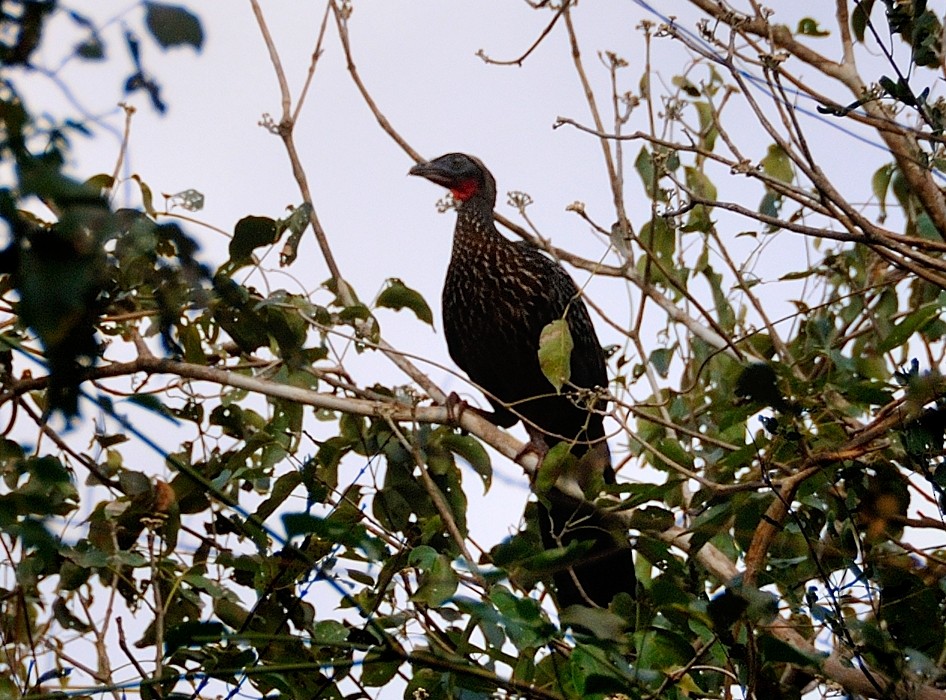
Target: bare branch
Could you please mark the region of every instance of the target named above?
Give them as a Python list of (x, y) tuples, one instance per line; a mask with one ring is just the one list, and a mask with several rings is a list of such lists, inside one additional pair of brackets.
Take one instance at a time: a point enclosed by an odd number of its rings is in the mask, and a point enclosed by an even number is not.
[(543, 30), (539, 36), (525, 52), (517, 58), (505, 61), (493, 59), (486, 55), (484, 50), (481, 49), (475, 54), (488, 64), (500, 66), (508, 66), (513, 65), (521, 67), (526, 59), (532, 54), (550, 33), (564, 12), (569, 7), (571, 0), (565, 0), (562, 4), (561, 8), (557, 10), (552, 19)]
[[(839, 63), (829, 60), (795, 39), (790, 29), (783, 25), (772, 25), (763, 19), (746, 17), (730, 11), (721, 4), (710, 0), (691, 0), (692, 4), (699, 8), (715, 19), (731, 27), (734, 32), (746, 37), (753, 35), (773, 42), (774, 48), (782, 49), (844, 85), (859, 100), (868, 94), (867, 87), (856, 71), (856, 67), (850, 60)], [(918, 157), (920, 149), (915, 137), (909, 134), (895, 133), (889, 130), (878, 130), (879, 134), (894, 157), (900, 170), (927, 212), (940, 235), (946, 238), (946, 199), (927, 168)], [(893, 115), (880, 101), (868, 100), (860, 104), (867, 114), (878, 120), (893, 121)]]

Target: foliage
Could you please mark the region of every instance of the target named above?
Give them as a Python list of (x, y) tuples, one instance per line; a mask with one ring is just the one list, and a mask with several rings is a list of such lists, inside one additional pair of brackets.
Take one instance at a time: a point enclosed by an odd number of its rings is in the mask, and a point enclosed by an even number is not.
[[(282, 220), (249, 213), (235, 225), (227, 259), (209, 269), (198, 261), (195, 239), (167, 212), (156, 211), (149, 186), (136, 175), (142, 210), (114, 208), (115, 175), (73, 179), (64, 171), (71, 140), (90, 135), (81, 119), (52, 125), (17, 94), (51, 17), (65, 16), (79, 36), (69, 60), (101, 61), (109, 50), (98, 27), (57, 1), (0, 5), (0, 164), (13, 180), (0, 193), (6, 247), (0, 257), (3, 406), (11, 415), (0, 449), (0, 537), (6, 554), (0, 612), (0, 694), (14, 698), (67, 690), (99, 695), (128, 682), (147, 697), (232, 692), (303, 698), (364, 697), (396, 681), (405, 698), (728, 697), (735, 685), (748, 697), (796, 697), (841, 686), (852, 696), (940, 698), (946, 645), (946, 572), (941, 534), (946, 500), (946, 387), (940, 371), (946, 332), (946, 199), (942, 191), (944, 103), (936, 72), (943, 67), (942, 22), (924, 2), (839, 2), (838, 26), (826, 15), (785, 26), (760, 10), (733, 11), (718, 3), (693, 3), (709, 14), (689, 26), (660, 17), (639, 27), (648, 53), (662, 41), (694, 57), (683, 72), (662, 84), (650, 61), (632, 89), (627, 61), (611, 51), (602, 55), (611, 91), (589, 102), (596, 126), (559, 119), (605, 148), (616, 224), (602, 226), (578, 202), (569, 209), (599, 233), (610, 257), (583, 259), (498, 216), (513, 234), (635, 296), (636, 308), (611, 359), (614, 451), (649, 475), (585, 497), (625, 519), (636, 548), (640, 598), (618, 597), (608, 610), (575, 607), (556, 614), (542, 593), (550, 572), (582, 551), (542, 551), (529, 507), (524, 530), (477, 558), (470, 551), (469, 489), (490, 488), (496, 454), (515, 455), (546, 489), (554, 453), (542, 469), (518, 441), (469, 410), (461, 414), (420, 370), (386, 343), (379, 317), (403, 324), (434, 324), (432, 310), (418, 292), (393, 276), (372, 303), (362, 301), (338, 268), (301, 175), (301, 203)], [(293, 265), (299, 240), (310, 229), (316, 235), (330, 275), (315, 298), (241, 282), (264, 252), (280, 244), (280, 264)], [(888, 161), (871, 174), (835, 171), (813, 145), (821, 130), (854, 126), (885, 146)], [(160, 48), (203, 45), (201, 21), (185, 7), (146, 2), (140, 25)], [(330, 337), (387, 354), (412, 385), (356, 383), (330, 350)], [(563, 323), (542, 333), (542, 365), (556, 391), (568, 382), (571, 340)], [(591, 90), (570, 3), (537, 3), (548, 28), (567, 33), (578, 81)], [(134, 69), (123, 89), (144, 92), (155, 110), (166, 109), (159, 82), (143, 65), (142, 44), (127, 30), (124, 41)], [(86, 449), (54, 425), (60, 416), (80, 425), (93, 407), (109, 419)], [(62, 635), (95, 641), (92, 661), (70, 657)], [(304, 172), (292, 146), (293, 113), (275, 125), (298, 174)], [(327, 3), (346, 52), (350, 5)], [(880, 55), (880, 70), (859, 75), (850, 56)], [(791, 299), (791, 318), (771, 318), (766, 300)], [(782, 245), (811, 257), (778, 254), (774, 272), (764, 256)], [(417, 160), (407, 143), (377, 111), (382, 127)], [(167, 453), (154, 442), (157, 429), (178, 443)], [(28, 424), (43, 430), (43, 442), (29, 445)], [(653, 207), (625, 206), (639, 190)], [(180, 202), (198, 210), (202, 197), (191, 191)], [(597, 105), (613, 104), (610, 132)], [(734, 177), (751, 183), (730, 201)], [(471, 466), (480, 483), (463, 483), (464, 465)], [(856, 202), (872, 195), (875, 215)]]

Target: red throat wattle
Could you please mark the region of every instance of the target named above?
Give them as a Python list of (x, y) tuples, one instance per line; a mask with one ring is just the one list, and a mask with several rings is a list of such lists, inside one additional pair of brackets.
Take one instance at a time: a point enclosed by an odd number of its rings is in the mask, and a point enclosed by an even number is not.
[(456, 186), (450, 189), (455, 199), (459, 201), (464, 202), (471, 198), (476, 193), (479, 188), (477, 181), (472, 179), (462, 181)]

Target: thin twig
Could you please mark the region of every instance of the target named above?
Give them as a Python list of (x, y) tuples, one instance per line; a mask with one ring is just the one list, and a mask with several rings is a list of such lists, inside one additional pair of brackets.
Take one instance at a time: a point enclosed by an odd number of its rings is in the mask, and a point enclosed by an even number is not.
[[(347, 306), (354, 305), (354, 298), (342, 276), (329, 244), (327, 235), (322, 227), (315, 209), (306, 174), (295, 146), (293, 134), (295, 123), (293, 119), (291, 95), (288, 84), (274, 40), (270, 32), (264, 16), (257, 0), (250, 0), (259, 27), (269, 54), (279, 84), (282, 109), (282, 116), (276, 129), (286, 148), (294, 178), (299, 186), (304, 201), (310, 205), (310, 213), (309, 220), (321, 251), (324, 260), (332, 278), (336, 281), (340, 297)], [(313, 54), (316, 61), (321, 49), (317, 46)], [(323, 36), (319, 34), (320, 42)]]
[(120, 103), (119, 106), (124, 110), (125, 116), (125, 122), (119, 150), (119, 154), (112, 174), (112, 183), (109, 188), (113, 197), (115, 194), (116, 188), (127, 151), (130, 135), (132, 118), (136, 110), (134, 107), (125, 103)]
[[(603, 123), (597, 105), (595, 95), (584, 69), (576, 32), (571, 17), (570, 6), (566, 3), (563, 9), (571, 50), (572, 60), (584, 92), (586, 102), (589, 107), (592, 117), (598, 131), (604, 132)], [(624, 236), (628, 236), (632, 228), (625, 209), (623, 192), (610, 148), (606, 140), (601, 140), (601, 146), (612, 191), (612, 196), (618, 219), (619, 228)]]
[(570, 3), (570, 0), (565, 0), (555, 14), (552, 19), (529, 48), (521, 55), (517, 58), (509, 60), (500, 60), (492, 59), (481, 49), (475, 54), (488, 64), (502, 66), (508, 66), (513, 65), (521, 67), (526, 59), (532, 54), (550, 33)]

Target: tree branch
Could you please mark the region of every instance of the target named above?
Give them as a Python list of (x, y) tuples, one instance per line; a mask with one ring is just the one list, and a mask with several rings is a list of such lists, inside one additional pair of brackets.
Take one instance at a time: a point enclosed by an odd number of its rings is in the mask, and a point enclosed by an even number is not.
[[(906, 680), (893, 680), (866, 667), (860, 668), (850, 660), (835, 653), (824, 658), (820, 670), (827, 679), (837, 682), (850, 692), (874, 698), (907, 697), (917, 700), (946, 700), (946, 692), (932, 686)], [(739, 575), (738, 569), (724, 554), (710, 544), (704, 544), (694, 555), (701, 565), (718, 580), (725, 582), (732, 581)], [(779, 618), (769, 625), (757, 625), (756, 629), (765, 631), (810, 657), (823, 656), (821, 652), (808, 640), (795, 630), (788, 620)], [(674, 527), (657, 534), (659, 539), (686, 552), (690, 552), (689, 542), (691, 535), (682, 528)]]
[[(856, 99), (860, 100), (868, 94), (868, 88), (858, 74), (853, 61), (836, 62), (828, 59), (795, 39), (790, 29), (784, 25), (774, 25), (762, 19), (750, 17), (733, 12), (714, 0), (689, 0), (692, 4), (716, 20), (729, 26), (734, 33), (747, 37), (754, 36), (771, 41), (774, 47), (785, 51), (844, 85)], [(896, 133), (890, 130), (877, 130), (880, 136), (893, 156), (909, 187), (919, 200), (941, 236), (946, 240), (946, 199), (924, 164), (924, 159), (920, 157), (921, 149), (915, 137), (908, 133)], [(877, 100), (861, 101), (861, 108), (870, 116), (878, 120), (893, 121), (894, 115), (883, 103)]]

